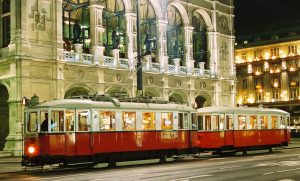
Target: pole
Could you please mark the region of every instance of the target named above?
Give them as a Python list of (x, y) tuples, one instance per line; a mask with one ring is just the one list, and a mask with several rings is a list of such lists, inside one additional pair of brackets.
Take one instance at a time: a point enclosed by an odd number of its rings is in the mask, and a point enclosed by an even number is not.
[(143, 91), (142, 72), (141, 52), (140, 37), (140, 0), (137, 0), (136, 6), (137, 14), (136, 26), (137, 28), (137, 97), (142, 97), (143, 95)]

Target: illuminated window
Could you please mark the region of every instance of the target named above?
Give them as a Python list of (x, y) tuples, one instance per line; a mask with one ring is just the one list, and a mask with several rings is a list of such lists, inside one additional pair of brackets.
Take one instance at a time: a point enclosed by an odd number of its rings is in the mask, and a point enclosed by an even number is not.
[(257, 129), (258, 128), (257, 121), (257, 116), (255, 115), (251, 115), (250, 117), (250, 121), (248, 127), (248, 129)]
[(154, 130), (155, 128), (155, 113), (153, 112), (143, 112), (142, 115), (142, 129), (145, 130)]
[(29, 132), (37, 132), (38, 130), (38, 113), (36, 112), (30, 112), (28, 115), (27, 130)]
[(271, 119), (272, 129), (278, 129), (278, 116), (271, 116)]
[(233, 115), (226, 115), (226, 129), (229, 130), (233, 130), (234, 129), (233, 120)]
[(99, 126), (100, 130), (109, 131), (115, 130), (115, 112), (111, 111), (100, 111), (99, 114)]
[(261, 129), (268, 129), (268, 116), (264, 115), (266, 116), (262, 116), (260, 117)]
[(122, 114), (123, 126), (123, 130), (130, 131), (132, 131), (136, 129), (136, 112), (123, 112)]
[(243, 79), (242, 82), (242, 87), (243, 89), (247, 89), (248, 87), (248, 83), (247, 79)]
[(280, 99), (280, 90), (272, 90), (272, 99), (275, 100), (275, 101)]
[(173, 113), (171, 112), (164, 112), (166, 113), (161, 113), (161, 126), (162, 130), (172, 130), (173, 128)]
[(205, 130), (211, 130), (211, 116), (207, 115), (205, 117)]
[(242, 52), (241, 59), (242, 57), (242, 60), (246, 61), (247, 59), (247, 52)]
[(271, 57), (275, 56), (275, 57), (279, 56), (279, 48), (272, 48), (271, 51)]
[(79, 110), (81, 111), (77, 111), (78, 125), (78, 131), (89, 131), (90, 129), (90, 123), (89, 118), (90, 120), (90, 114), (88, 110)]
[(297, 46), (295, 45), (290, 45), (288, 48), (288, 53), (291, 57), (292, 56), (297, 54)]
[(242, 130), (245, 129), (246, 129), (246, 115), (238, 115), (238, 129)]
[(280, 127), (281, 129), (285, 129), (287, 127), (287, 123), (285, 117), (284, 116), (280, 116)]
[(297, 99), (299, 95), (299, 89), (297, 88), (290, 88), (289, 93), (290, 91), (290, 99), (293, 100)]
[(213, 115), (212, 118), (211, 125), (211, 129), (214, 130), (219, 130), (219, 116), (217, 115)]
[(186, 113), (180, 113), (178, 114), (179, 118), (178, 123), (178, 128), (181, 129), (188, 129), (188, 114)]
[(51, 111), (51, 123), (50, 128), (51, 132), (60, 132), (64, 131), (64, 111)]
[(75, 119), (75, 111), (73, 110), (67, 110), (66, 113), (66, 121), (65, 119), (66, 123), (66, 131), (74, 131)]
[(261, 59), (262, 55), (262, 54), (261, 50), (255, 50), (254, 53), (254, 59), (258, 60)]

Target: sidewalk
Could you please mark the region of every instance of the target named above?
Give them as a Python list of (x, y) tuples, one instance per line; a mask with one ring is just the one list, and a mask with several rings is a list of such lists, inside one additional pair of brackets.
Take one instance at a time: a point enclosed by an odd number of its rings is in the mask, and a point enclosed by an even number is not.
[[(21, 157), (0, 157), (0, 174), (10, 173), (14, 173), (18, 172), (25, 171), (25, 167), (21, 166)], [(287, 147), (283, 147), (283, 149), (287, 149), (300, 148), (300, 138), (293, 138), (292, 137), (291, 142)]]

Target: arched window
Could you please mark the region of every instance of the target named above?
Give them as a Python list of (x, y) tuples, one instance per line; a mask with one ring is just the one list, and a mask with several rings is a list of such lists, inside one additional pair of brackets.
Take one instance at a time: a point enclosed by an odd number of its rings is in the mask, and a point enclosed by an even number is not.
[(63, 31), (64, 49), (68, 50), (69, 51), (73, 48), (71, 44), (83, 44), (83, 52), (87, 53), (88, 51), (89, 53), (90, 43), (90, 23), (89, 4), (89, 0), (63, 0)]
[(178, 10), (174, 6), (170, 6), (167, 11), (168, 20), (167, 35), (167, 51), (169, 58), (169, 64), (173, 64), (173, 59), (178, 58), (180, 58), (180, 65), (182, 65), (184, 64), (183, 59), (184, 61), (183, 41), (183, 21), (181, 15)]
[(195, 67), (197, 67), (199, 66), (199, 62), (205, 62), (205, 68), (209, 67), (207, 45), (207, 28), (204, 20), (202, 16), (197, 14), (198, 15), (193, 16), (192, 19), (192, 23), (194, 28), (193, 35), (193, 55), (195, 62)]
[(142, 0), (141, 3), (141, 21), (140, 25), (141, 33), (141, 39), (143, 43), (142, 50), (142, 51), (144, 55), (155, 54), (156, 50), (156, 15), (153, 7), (149, 0)]
[(103, 25), (105, 28), (105, 35), (103, 41), (103, 43), (105, 47), (105, 53), (106, 57), (111, 55), (111, 50), (114, 49), (120, 49), (120, 57), (125, 58), (126, 46), (126, 29), (125, 18), (124, 13), (125, 15), (125, 9), (124, 4), (122, 0), (103, 0), (100, 4), (104, 6), (103, 15)]
[(9, 45), (10, 41), (10, 10), (10, 0), (4, 0), (2, 3), (2, 47), (7, 47)]

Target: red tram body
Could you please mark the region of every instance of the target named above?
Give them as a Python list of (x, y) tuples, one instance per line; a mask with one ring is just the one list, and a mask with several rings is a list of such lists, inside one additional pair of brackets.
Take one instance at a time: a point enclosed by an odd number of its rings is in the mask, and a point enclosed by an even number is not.
[(199, 124), (201, 125), (198, 134), (199, 148), (206, 150), (216, 150), (220, 151), (227, 150), (234, 150), (241, 151), (253, 149), (277, 147), (278, 146), (287, 146), (290, 141), (290, 133), (288, 129), (289, 115), (287, 112), (275, 109), (242, 107), (235, 108), (227, 107), (207, 107), (205, 108), (198, 109), (198, 118), (200, 118)]
[[(143, 159), (162, 158), (183, 154), (193, 154), (198, 153), (204, 150), (215, 150), (222, 151), (228, 149), (246, 149), (260, 147), (272, 147), (286, 145), (289, 141), (289, 133), (286, 126), (287, 124), (288, 113), (277, 110), (270, 110), (263, 113), (271, 118), (271, 114), (275, 115), (279, 121), (277, 122), (281, 127), (277, 129), (251, 129), (239, 130), (237, 121), (234, 121), (234, 117), (239, 118), (239, 114), (235, 113), (236, 108), (224, 108), (225, 112), (219, 108), (205, 108), (196, 110), (187, 106), (169, 103), (162, 104), (152, 103), (120, 102), (116, 99), (101, 101), (71, 99), (59, 100), (48, 101), (26, 109), (25, 114), (26, 122), (24, 140), (24, 152), (22, 165), (41, 165), (58, 163), (62, 163), (66, 164), (91, 162), (96, 164), (101, 162), (114, 163), (120, 161), (125, 161)], [(245, 120), (250, 116), (250, 112), (241, 110), (240, 115), (246, 115)], [(232, 123), (225, 116), (232, 115)], [(231, 130), (227, 124), (233, 125)], [(262, 127), (260, 122), (259, 126)]]

